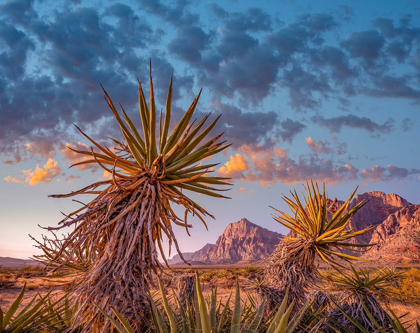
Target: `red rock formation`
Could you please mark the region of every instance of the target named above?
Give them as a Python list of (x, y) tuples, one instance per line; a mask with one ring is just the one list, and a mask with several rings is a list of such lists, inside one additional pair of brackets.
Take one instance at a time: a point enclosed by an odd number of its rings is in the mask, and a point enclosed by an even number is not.
[[(198, 251), (191, 253), (185, 253), (184, 256), (187, 261), (191, 261), (200, 262), (208, 264), (222, 264), (247, 263), (256, 261), (267, 258), (274, 250), (279, 241), (279, 239), (282, 235), (259, 226), (243, 218), (239, 222), (231, 223), (227, 226), (222, 235), (218, 239), (216, 244), (208, 244)], [(179, 255), (175, 255), (173, 259), (170, 260), (170, 264), (175, 264), (181, 262)]]
[(420, 205), (410, 205), (402, 208), (387, 217), (387, 219), (376, 228), (373, 233), (371, 239), (371, 244), (376, 244), (363, 256), (370, 259), (376, 259), (398, 261), (404, 260), (413, 261), (420, 261)]
[[(394, 213), (403, 207), (410, 205), (410, 203), (401, 197), (393, 193), (391, 194), (385, 194), (384, 192), (375, 191), (357, 195), (356, 195), (349, 206), (350, 209), (363, 200), (367, 200), (367, 204), (363, 207), (355, 214), (350, 223), (350, 227), (357, 231), (373, 225), (379, 225), (387, 219), (389, 215)], [(357, 237), (356, 242), (359, 243), (369, 243), (374, 231)]]

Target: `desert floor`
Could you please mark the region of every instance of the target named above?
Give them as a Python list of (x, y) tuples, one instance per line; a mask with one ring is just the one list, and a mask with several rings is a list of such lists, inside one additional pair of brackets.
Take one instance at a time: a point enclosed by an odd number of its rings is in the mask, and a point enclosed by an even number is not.
[[(44, 295), (53, 289), (52, 294), (56, 297), (64, 296), (72, 278), (51, 279), (47, 277), (43, 271), (37, 268), (23, 268), (21, 269), (0, 269), (0, 308), (3, 310), (8, 309), (19, 294), (24, 284), (26, 283), (26, 292), (20, 307), (22, 308), (38, 295)], [(213, 287), (217, 285), (218, 296), (225, 300), (234, 292), (235, 283), (237, 277), (241, 288), (242, 301), (246, 301), (246, 292), (253, 293), (251, 285), (248, 281), (252, 278), (258, 268), (243, 265), (232, 267), (225, 266), (209, 267), (187, 267), (183, 268), (179, 267), (173, 270), (167, 270), (162, 278), (163, 281), (168, 290), (176, 290), (177, 286), (178, 277), (186, 274), (193, 275), (196, 269), (200, 274), (204, 294), (209, 296)], [(420, 320), (420, 303), (407, 303), (395, 300), (393, 300), (388, 304), (398, 316), (405, 315), (403, 321), (412, 324), (408, 332), (416, 332), (415, 325), (415, 320)]]

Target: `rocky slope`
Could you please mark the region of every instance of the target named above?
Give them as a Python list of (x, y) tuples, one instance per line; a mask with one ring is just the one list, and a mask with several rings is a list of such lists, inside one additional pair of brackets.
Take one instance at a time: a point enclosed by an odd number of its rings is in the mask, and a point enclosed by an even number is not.
[(372, 244), (376, 244), (363, 256), (370, 259), (398, 261), (403, 259), (409, 261), (420, 261), (420, 205), (408, 205), (403, 207), (391, 214), (373, 231), (370, 242)]
[[(359, 210), (351, 220), (350, 225), (354, 230), (360, 230), (372, 225), (380, 225), (392, 214), (404, 207), (411, 205), (410, 203), (401, 197), (395, 194), (385, 194), (384, 192), (374, 191), (356, 195), (353, 199), (350, 205), (350, 209), (363, 200), (367, 200), (367, 204)], [(357, 243), (370, 243), (374, 231), (367, 234), (357, 237)]]
[[(184, 253), (184, 258), (189, 262), (198, 262), (208, 264), (223, 264), (248, 263), (260, 260), (269, 256), (274, 250), (279, 241), (281, 234), (269, 230), (261, 227), (243, 218), (239, 222), (231, 223), (227, 226), (223, 233), (217, 240), (216, 244), (207, 244), (201, 249), (192, 253)], [(182, 263), (179, 255), (175, 255), (168, 263), (172, 264)]]
[[(353, 239), (357, 243), (373, 244), (373, 245), (362, 257), (375, 260), (389, 260), (393, 262), (397, 262), (403, 259), (409, 261), (420, 261), (420, 205), (414, 205), (409, 202), (397, 194), (385, 194), (384, 192), (374, 191), (361, 194), (355, 196), (350, 205), (350, 209), (363, 200), (367, 201), (366, 205), (359, 210), (351, 220), (350, 227), (357, 231), (372, 225), (377, 226), (370, 232)], [(339, 206), (343, 203), (339, 201)]]

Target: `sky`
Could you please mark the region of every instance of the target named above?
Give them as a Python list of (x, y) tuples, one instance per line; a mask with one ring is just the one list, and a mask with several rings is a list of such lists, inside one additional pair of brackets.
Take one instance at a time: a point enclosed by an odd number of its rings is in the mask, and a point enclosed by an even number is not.
[(182, 251), (195, 251), (207, 243), (214, 243), (227, 225), (244, 217), (264, 227), (284, 234), (288, 231), (272, 220), (270, 206), (286, 209), (281, 197), (295, 187), (299, 192), (305, 180), (312, 179), (326, 183), (329, 196), (344, 199), (359, 185), (358, 193), (377, 191), (398, 194), (413, 203), (420, 204), (420, 3), (408, 0), (352, 1), (303, 0), (219, 1), (184, 0), (92, 1), (0, 0), (0, 256), (26, 258), (38, 252), (28, 234), (40, 239), (44, 227), (57, 225), (64, 215), (78, 208), (79, 204), (68, 199), (52, 199), (47, 195), (71, 192), (107, 176), (97, 167), (68, 167), (81, 158), (66, 147), (89, 147), (89, 143), (75, 130), (74, 123), (96, 140), (110, 144), (108, 137), (121, 139), (122, 135), (104, 99), (100, 84), (106, 89), (115, 103), (121, 103), (140, 127), (137, 105), (137, 78), (147, 83), (149, 66), (151, 60), (158, 107), (163, 108), (172, 69), (174, 77), (174, 118), (178, 120), (202, 87), (203, 91), (196, 113), (199, 119), (211, 111), (213, 118), (222, 114), (213, 134), (225, 132), (224, 137), (233, 146), (212, 161), (220, 163), (214, 173), (232, 178), (234, 185), (228, 193), (232, 200), (190, 195), (216, 217), (208, 220), (208, 232), (198, 220), (188, 220), (194, 224), (190, 238), (182, 227), (174, 229)]

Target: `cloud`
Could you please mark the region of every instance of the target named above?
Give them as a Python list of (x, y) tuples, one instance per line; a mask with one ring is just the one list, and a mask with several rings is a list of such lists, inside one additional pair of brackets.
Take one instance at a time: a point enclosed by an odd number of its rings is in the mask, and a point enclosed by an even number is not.
[(265, 112), (258, 111), (250, 112), (246, 112), (232, 105), (218, 102), (214, 102), (212, 106), (223, 115), (222, 116), (214, 131), (218, 133), (225, 132), (225, 139), (232, 143), (233, 147), (237, 148), (243, 145), (268, 145), (272, 144), (272, 132), (276, 130), (276, 126), (278, 121), (278, 117), (277, 113), (273, 111)]
[(4, 179), (5, 181), (10, 182), (19, 183), (23, 183), (24, 181), (25, 180), (18, 179), (13, 177), (9, 175), (10, 176), (4, 177)]
[(27, 170), (23, 170), (24, 175), (26, 175), (25, 182), (32, 186), (34, 186), (41, 182), (48, 183), (58, 176), (61, 172), (61, 168), (57, 165), (57, 161), (51, 158), (49, 158), (46, 164), (41, 169), (38, 165), (34, 170), (31, 169)]
[(385, 39), (375, 30), (365, 30), (367, 31), (355, 32), (349, 34), (346, 38), (341, 44), (350, 54), (354, 58), (361, 58), (372, 66), (371, 62), (379, 58), (383, 47), (385, 43)]
[(305, 141), (310, 149), (315, 153), (329, 154), (331, 151), (330, 145), (328, 141), (316, 141), (314, 140), (310, 137), (309, 137), (305, 139)]
[[(134, 12), (134, 7), (118, 4), (103, 8), (103, 11), (93, 8), (69, 5), (64, 8), (53, 8), (47, 16), (40, 17), (30, 1), (8, 1), (0, 5), (0, 44), (3, 48), (0, 52), (0, 154), (5, 155), (9, 163), (16, 163), (25, 159), (24, 150), (26, 142), (43, 149), (32, 153), (50, 157), (66, 142), (74, 140), (74, 134), (70, 125), (74, 123), (95, 129), (112, 117), (103, 99), (100, 83), (109, 91), (115, 103), (122, 102), (129, 114), (137, 101), (136, 77), (148, 79), (148, 59), (150, 55), (143, 52), (159, 43), (162, 32), (160, 28), (153, 29), (145, 18)], [(156, 93), (160, 98), (162, 89), (167, 90), (172, 65), (155, 52), (154, 62), (162, 78), (165, 70), (166, 80), (156, 80)], [(181, 96), (179, 91), (184, 84), (191, 86), (193, 77), (175, 73), (174, 96), (175, 100)], [(108, 133), (118, 129), (114, 120), (106, 131), (94, 131), (99, 134), (97, 139), (106, 137)], [(27, 62), (31, 53), (31, 63)]]
[[(268, 141), (277, 134), (283, 141), (292, 142), (293, 138), (304, 129), (302, 122), (287, 123), (287, 115), (280, 121), (276, 110), (265, 113), (253, 107), (267, 106), (268, 97), (277, 98), (287, 91), (290, 106), (295, 110), (310, 111), (320, 109), (327, 100), (338, 101), (350, 109), (352, 97), (367, 96), (374, 98), (403, 98), (416, 103), (420, 103), (420, 56), (419, 52), (420, 30), (417, 21), (407, 16), (397, 20), (382, 17), (373, 21), (371, 26), (359, 31), (351, 25), (340, 27), (352, 16), (352, 8), (340, 5), (339, 13), (303, 13), (285, 23), (279, 21), (275, 13), (257, 8), (244, 8), (235, 12), (227, 10), (228, 6), (209, 5), (214, 15), (205, 18), (193, 2), (181, 0), (167, 4), (163, 1), (143, 0), (136, 4), (110, 3), (99, 8), (89, 4), (81, 6), (74, 2), (62, 6), (54, 4), (45, 12), (45, 3), (28, 0), (3, 1), (0, 5), (0, 153), (8, 165), (19, 163), (29, 156), (52, 157), (67, 142), (77, 142), (77, 137), (70, 125), (75, 123), (97, 135), (96, 139), (103, 139), (119, 130), (104, 102), (99, 83), (108, 89), (115, 103), (122, 102), (129, 115), (136, 113), (136, 76), (146, 82), (148, 77), (148, 59), (152, 57), (157, 100), (164, 104), (171, 68), (174, 67), (174, 109), (199, 86), (210, 95), (211, 100), (236, 107), (241, 106), (243, 118), (256, 119), (265, 114), (263, 129), (271, 134), (251, 133), (249, 140)], [(392, 128), (391, 122), (380, 123), (373, 118), (371, 125), (363, 119), (364, 125), (347, 118), (329, 126), (340, 130), (344, 126), (364, 129), (372, 133), (388, 133)], [(240, 139), (247, 137), (235, 127), (232, 136), (238, 147)], [(33, 146), (32, 151), (24, 150), (27, 142)], [(348, 37), (342, 38), (341, 31), (348, 31)], [(275, 121), (275, 125), (270, 127), (269, 120)]]
[[(92, 156), (83, 155), (76, 152), (68, 148), (72, 148), (78, 150), (87, 151), (85, 150), (90, 151), (90, 147), (84, 143), (78, 142), (78, 143), (74, 145), (70, 143), (66, 143), (65, 148), (64, 148), (60, 151), (69, 162), (71, 166), (72, 165), (76, 163), (85, 161), (93, 159), (92, 158)], [(90, 170), (93, 172), (97, 170), (99, 166), (95, 163), (91, 163), (93, 164), (85, 164), (75, 166), (80, 170)]]
[(101, 177), (99, 178), (98, 179), (98, 180), (103, 181), (112, 179), (112, 174), (105, 170), (104, 170)]
[(305, 14), (300, 16), (297, 24), (304, 26), (308, 28), (312, 31), (323, 32), (332, 30), (334, 27), (338, 26), (338, 24), (333, 16), (329, 14), (321, 13), (312, 13), (310, 14)]
[(285, 141), (291, 143), (296, 135), (303, 131), (307, 126), (302, 123), (298, 121), (295, 121), (289, 118), (288, 118), (283, 121), (280, 122), (280, 127), (282, 128), (277, 131), (277, 132), (280, 137)]
[(255, 190), (244, 187), (241, 187), (233, 191), (234, 195), (236, 195), (241, 196), (245, 194), (248, 194), (248, 196), (252, 196), (255, 195)]
[(247, 162), (240, 154), (236, 154), (229, 157), (229, 161), (224, 164), (224, 166), (220, 167), (218, 170), (219, 175), (224, 176), (222, 177), (236, 178), (240, 178), (243, 176), (243, 172), (247, 170), (248, 169)]
[(397, 179), (398, 180), (404, 179), (411, 175), (420, 173), (420, 169), (409, 169), (395, 166), (388, 164), (386, 168), (381, 166), (375, 165), (368, 169), (363, 169), (360, 176), (366, 181), (389, 181)]
[(350, 65), (349, 59), (345, 53), (340, 48), (332, 46), (325, 45), (318, 49), (313, 49), (309, 54), (311, 63), (315, 66), (328, 67), (331, 71), (331, 77), (338, 83), (342, 84), (346, 80), (357, 77), (358, 73), (356, 69)]
[(335, 148), (338, 155), (343, 155), (347, 153), (347, 143), (345, 143), (339, 142), (338, 138), (336, 136), (332, 135), (332, 139), (335, 143)]
[(251, 147), (244, 147), (242, 150), (241, 161), (247, 164), (247, 169), (231, 174), (233, 178), (240, 179), (245, 182), (258, 182), (264, 186), (271, 185), (277, 183), (291, 184), (310, 179), (316, 179), (320, 181), (327, 181), (330, 183), (335, 184), (358, 179), (358, 169), (349, 164), (339, 165), (335, 165), (332, 160), (320, 158), (317, 154), (300, 155), (296, 160), (290, 157), (288, 149), (283, 150), (277, 147), (265, 150), (256, 150)]
[(229, 13), (225, 11), (223, 17), (227, 18), (225, 23), (228, 30), (235, 31), (252, 31), (256, 32), (265, 31), (271, 31), (272, 19), (269, 14), (265, 12), (259, 8), (249, 8), (241, 12)]
[(408, 132), (409, 131), (413, 128), (413, 124), (414, 124), (413, 120), (409, 119), (410, 118), (406, 118), (401, 121), (401, 128), (404, 132)]
[(320, 115), (314, 116), (311, 118), (313, 122), (317, 124), (330, 130), (331, 132), (336, 133), (341, 131), (343, 127), (348, 127), (358, 129), (362, 129), (372, 134), (384, 133), (388, 133), (392, 130), (395, 121), (391, 118), (384, 122), (385, 123), (380, 124), (366, 117), (359, 117), (355, 115), (349, 115), (339, 116), (331, 118), (326, 118)]
[(281, 149), (275, 146), (269, 149), (256, 150), (254, 147), (245, 146), (241, 148), (241, 154), (231, 155), (229, 161), (222, 167), (218, 171), (221, 176), (228, 176), (246, 182), (257, 182), (264, 186), (269, 186), (278, 183), (289, 184), (293, 184), (311, 179), (328, 182), (331, 185), (340, 184), (353, 181), (388, 181), (405, 179), (412, 175), (420, 174), (420, 169), (410, 169), (389, 165), (385, 167), (375, 165), (370, 168), (361, 170), (349, 163), (337, 162), (330, 158), (321, 158), (318, 153), (304, 154), (299, 155), (295, 158), (291, 157), (288, 149)]
[(325, 97), (332, 91), (332, 89), (329, 83), (328, 77), (320, 73), (317, 75), (304, 70), (301, 66), (295, 65), (291, 70), (284, 70), (280, 82), (281, 86), (289, 89), (290, 102), (293, 108), (300, 110), (304, 108), (314, 109), (319, 107), (321, 104), (321, 100), (314, 97), (314, 93), (318, 93)]
[(205, 32), (200, 27), (194, 26), (183, 26), (179, 28), (177, 33), (178, 37), (171, 41), (168, 45), (168, 51), (176, 55), (189, 63), (198, 63), (202, 58), (201, 52), (208, 46), (210, 39), (210, 35)]

